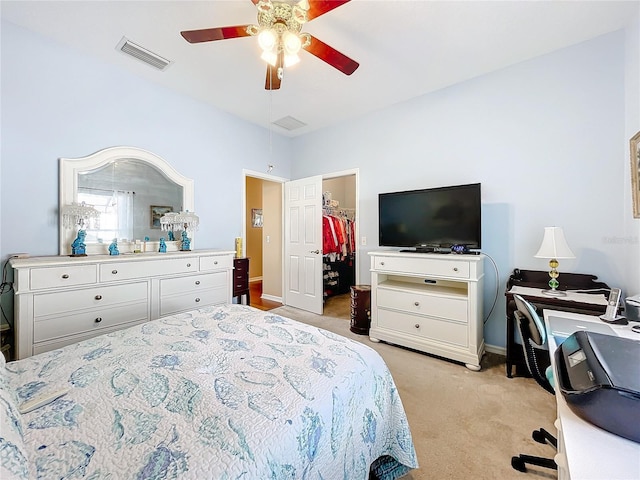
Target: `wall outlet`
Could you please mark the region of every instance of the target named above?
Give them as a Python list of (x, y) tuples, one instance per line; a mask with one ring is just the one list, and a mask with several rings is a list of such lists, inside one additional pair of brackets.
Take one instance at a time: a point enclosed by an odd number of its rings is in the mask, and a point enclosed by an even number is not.
[(366, 246), (367, 244), (367, 238), (366, 236), (362, 236), (361, 239), (361, 245)]

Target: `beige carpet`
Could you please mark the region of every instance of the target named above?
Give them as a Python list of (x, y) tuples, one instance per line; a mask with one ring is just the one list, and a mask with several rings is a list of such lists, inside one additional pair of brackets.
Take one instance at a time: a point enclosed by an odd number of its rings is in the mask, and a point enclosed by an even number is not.
[(551, 457), (556, 453), (551, 446), (538, 444), (531, 439), (531, 432), (541, 426), (554, 433), (555, 399), (529, 378), (506, 378), (504, 357), (487, 353), (483, 359), (481, 372), (473, 372), (459, 364), (388, 344), (370, 342), (368, 337), (352, 333), (349, 329), (349, 298), (330, 298), (325, 305), (323, 317), (287, 306), (279, 307), (272, 312), (346, 336), (372, 347), (383, 357), (393, 376), (407, 414), (420, 466), (404, 478), (408, 480), (479, 479), (543, 479), (556, 478), (556, 472), (532, 466), (526, 474), (513, 470), (510, 465), (511, 457), (519, 453)]

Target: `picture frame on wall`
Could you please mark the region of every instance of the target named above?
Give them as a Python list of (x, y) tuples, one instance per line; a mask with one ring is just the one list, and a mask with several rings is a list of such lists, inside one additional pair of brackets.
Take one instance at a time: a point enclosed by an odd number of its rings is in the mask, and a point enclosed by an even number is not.
[(263, 227), (263, 214), (262, 209), (252, 209), (251, 212), (252, 216), (251, 217), (252, 221), (251, 222), (252, 227), (256, 227), (259, 228)]
[(173, 212), (173, 206), (166, 206), (150, 205), (150, 227), (153, 229), (160, 229), (161, 227), (160, 221), (161, 217), (167, 213)]
[(633, 208), (633, 214), (634, 218), (640, 218), (640, 179), (639, 181), (640, 173), (640, 132), (637, 132), (630, 140), (630, 152), (631, 174)]

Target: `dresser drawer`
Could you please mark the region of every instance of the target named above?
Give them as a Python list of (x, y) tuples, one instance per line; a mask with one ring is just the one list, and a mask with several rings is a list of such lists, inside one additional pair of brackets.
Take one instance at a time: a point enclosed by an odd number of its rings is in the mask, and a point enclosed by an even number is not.
[(405, 334), (443, 343), (447, 343), (461, 347), (468, 347), (468, 325), (429, 317), (418, 316), (379, 308), (377, 318), (377, 327), (395, 331)]
[(56, 316), (37, 317), (34, 322), (34, 343), (51, 340), (71, 335), (93, 332), (92, 335), (101, 334), (103, 329), (132, 322), (148, 320), (148, 303), (146, 299), (138, 302), (121, 305), (100, 307)]
[(164, 316), (217, 304), (228, 302), (228, 293), (226, 285), (222, 287), (209, 289), (196, 292), (161, 297), (160, 304), (160, 315)]
[(38, 294), (33, 297), (33, 305), (34, 317), (52, 316), (66, 314), (77, 310), (101, 308), (108, 308), (120, 304), (140, 302), (148, 303), (148, 282), (140, 282), (131, 284), (96, 287), (53, 293)]
[(200, 258), (200, 271), (223, 269), (231, 269), (233, 266), (233, 259), (231, 255), (217, 255), (213, 256), (205, 256)]
[(394, 309), (413, 314), (425, 315), (447, 319), (451, 319), (466, 324), (468, 316), (468, 301), (464, 298), (456, 298), (409, 291), (401, 291), (394, 289), (387, 289), (379, 287), (377, 293), (377, 307)]
[(218, 272), (216, 273), (167, 279), (160, 280), (160, 292), (161, 296), (173, 295), (175, 294), (191, 292), (195, 293), (200, 291), (218, 287), (226, 288), (227, 282), (227, 272)]
[(49, 341), (37, 343), (33, 345), (33, 350), (32, 354), (35, 355), (60, 348), (85, 340), (92, 338), (99, 334), (101, 335), (133, 326), (148, 320), (146, 318), (142, 321), (137, 321), (126, 324), (114, 326), (114, 327), (103, 328), (98, 331), (91, 331), (87, 333), (69, 336)]
[(470, 266), (468, 262), (447, 260), (447, 259), (422, 258), (416, 255), (416, 258), (375, 256), (373, 266), (375, 270), (406, 273), (443, 277), (462, 278), (469, 278), (470, 274)]
[(70, 265), (68, 266), (42, 268), (33, 268), (30, 272), (30, 288), (34, 290), (52, 288), (95, 284), (97, 281), (97, 265)]
[(185, 273), (197, 272), (199, 267), (198, 258), (189, 257), (183, 258), (173, 258), (165, 259), (159, 258), (155, 260), (145, 261), (138, 261), (107, 263), (100, 265), (100, 281), (116, 281), (167, 275)]

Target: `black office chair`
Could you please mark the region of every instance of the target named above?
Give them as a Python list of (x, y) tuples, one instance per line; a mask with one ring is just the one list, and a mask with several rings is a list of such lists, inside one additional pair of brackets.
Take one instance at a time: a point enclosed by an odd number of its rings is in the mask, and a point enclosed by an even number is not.
[[(525, 360), (529, 371), (536, 382), (551, 394), (555, 394), (552, 368), (550, 367), (549, 352), (542, 348), (546, 342), (546, 330), (542, 321), (536, 311), (535, 307), (519, 295), (515, 294), (514, 298), (517, 309), (514, 313), (515, 318), (521, 337)], [(511, 464), (514, 469), (523, 472), (527, 471), (526, 464), (534, 465), (557, 470), (557, 465), (553, 459), (522, 454), (512, 457)], [(532, 432), (532, 437), (536, 442), (544, 444), (548, 443), (557, 449), (557, 439), (545, 429), (541, 428)]]

